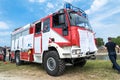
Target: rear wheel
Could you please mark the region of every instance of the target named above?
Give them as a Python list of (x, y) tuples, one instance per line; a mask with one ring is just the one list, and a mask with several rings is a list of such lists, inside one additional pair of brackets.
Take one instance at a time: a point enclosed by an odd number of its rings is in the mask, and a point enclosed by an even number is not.
[(62, 75), (65, 69), (65, 65), (64, 61), (59, 58), (57, 51), (49, 51), (49, 52), (45, 54), (44, 59), (44, 67), (48, 74), (52, 76), (57, 76)]
[(21, 65), (22, 61), (21, 63), (20, 57), (20, 53), (18, 52), (17, 51), (15, 56), (17, 57), (15, 57), (16, 65), (19, 65), (17, 66)]

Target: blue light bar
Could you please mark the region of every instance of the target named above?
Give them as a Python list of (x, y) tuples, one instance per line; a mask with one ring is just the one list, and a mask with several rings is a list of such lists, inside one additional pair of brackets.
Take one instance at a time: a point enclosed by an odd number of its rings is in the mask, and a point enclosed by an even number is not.
[(66, 10), (67, 9), (71, 9), (77, 12), (79, 12), (77, 11), (81, 12), (82, 16), (86, 17), (87, 19), (87, 14), (81, 9), (72, 5), (72, 4), (66, 2), (65, 5)]
[(65, 6), (66, 9), (71, 9), (71, 4), (70, 3), (66, 3)]

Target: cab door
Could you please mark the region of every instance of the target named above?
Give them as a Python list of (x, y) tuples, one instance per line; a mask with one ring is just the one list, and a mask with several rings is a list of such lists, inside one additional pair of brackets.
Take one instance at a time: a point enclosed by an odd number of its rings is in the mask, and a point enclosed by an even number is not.
[(42, 33), (42, 51), (44, 51), (48, 50), (49, 41), (50, 35), (50, 18), (47, 18), (43, 20), (43, 24)]
[(59, 13), (53, 14), (53, 18), (52, 16), (53, 20), (52, 18), (53, 23), (52, 24), (54, 32), (55, 31), (60, 35), (66, 37), (64, 36), (68, 36), (68, 27), (66, 19), (66, 16), (64, 12), (62, 10), (62, 13)]
[(35, 54), (40, 54), (41, 53), (42, 45), (41, 47), (42, 43), (41, 42), (42, 38), (41, 35), (42, 37), (41, 30), (41, 22), (39, 22), (35, 24), (35, 32), (34, 36), (35, 34), (34, 41), (34, 50)]

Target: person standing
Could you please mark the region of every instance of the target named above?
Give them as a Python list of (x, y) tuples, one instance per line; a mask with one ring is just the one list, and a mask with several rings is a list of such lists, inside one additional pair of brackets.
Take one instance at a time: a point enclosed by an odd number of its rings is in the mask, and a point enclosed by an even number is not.
[(8, 50), (9, 56), (9, 61), (11, 61), (11, 55), (10, 51), (11, 53), (10, 49)]
[(6, 62), (6, 45), (3, 49), (3, 62)]
[(109, 58), (113, 65), (112, 68), (117, 70), (119, 74), (120, 72), (120, 67), (116, 61), (117, 57), (116, 51), (115, 48), (116, 48), (120, 49), (118, 45), (115, 44), (117, 43), (112, 42), (112, 38), (110, 37), (108, 37), (108, 41), (105, 45), (105, 46), (107, 49)]

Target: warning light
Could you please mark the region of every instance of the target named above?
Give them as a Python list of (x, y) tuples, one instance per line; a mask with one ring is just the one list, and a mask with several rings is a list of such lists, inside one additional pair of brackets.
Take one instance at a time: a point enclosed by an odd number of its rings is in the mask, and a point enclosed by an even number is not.
[(66, 9), (71, 9), (71, 4), (70, 3), (66, 3), (65, 6)]

